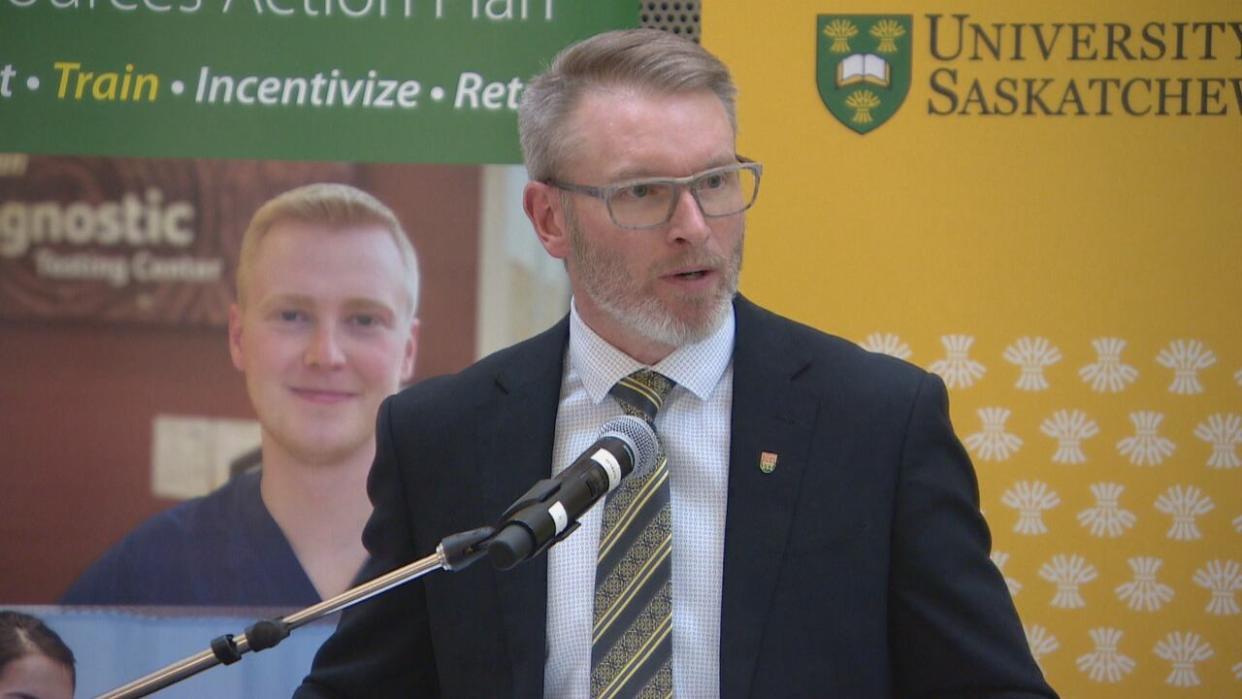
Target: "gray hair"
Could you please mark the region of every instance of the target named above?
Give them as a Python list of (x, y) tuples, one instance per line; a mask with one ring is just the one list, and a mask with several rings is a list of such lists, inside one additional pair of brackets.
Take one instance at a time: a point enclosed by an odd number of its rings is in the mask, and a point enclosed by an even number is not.
[(627, 87), (658, 94), (686, 93), (703, 90), (711, 91), (720, 99), (735, 134), (737, 130), (735, 100), (737, 91), (727, 68), (720, 60), (692, 41), (660, 30), (634, 29), (603, 33), (570, 46), (559, 53), (545, 72), (532, 79), (526, 87), (518, 111), (518, 122), (522, 151), (530, 180), (545, 181), (555, 177), (557, 169), (563, 165), (570, 144), (565, 131), (565, 123), (584, 94), (594, 88)]
[(317, 183), (303, 186), (284, 192), (263, 204), (255, 213), (243, 237), (236, 275), (238, 302), (245, 306), (251, 271), (260, 241), (272, 227), (279, 223), (290, 221), (328, 226), (336, 231), (352, 227), (374, 225), (387, 231), (398, 249), (405, 272), (403, 279), (411, 318), (417, 313), (419, 290), (419, 267), (416, 252), (406, 233), (392, 210), (372, 195), (349, 185), (334, 183)]

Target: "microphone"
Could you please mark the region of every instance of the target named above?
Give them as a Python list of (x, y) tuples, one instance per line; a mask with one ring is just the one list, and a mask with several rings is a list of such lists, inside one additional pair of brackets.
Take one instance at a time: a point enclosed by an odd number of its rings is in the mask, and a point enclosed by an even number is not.
[(578, 518), (633, 471), (642, 474), (654, 468), (657, 460), (658, 442), (655, 433), (645, 420), (633, 416), (620, 416), (602, 425), (598, 439), (568, 467), (553, 478), (540, 480), (502, 515), (495, 535), (487, 545), (487, 553), (496, 569), (507, 570), (541, 553), (576, 530), (579, 525)]

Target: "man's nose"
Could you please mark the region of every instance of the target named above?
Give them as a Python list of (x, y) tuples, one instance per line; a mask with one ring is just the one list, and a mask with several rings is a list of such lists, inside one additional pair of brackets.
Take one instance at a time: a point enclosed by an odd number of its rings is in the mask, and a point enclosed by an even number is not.
[(689, 242), (698, 243), (710, 235), (711, 229), (700, 207), (691, 190), (687, 187), (681, 190), (670, 221), (669, 234), (671, 240), (685, 240)]
[(338, 339), (336, 329), (332, 323), (319, 323), (315, 328), (313, 335), (307, 348), (305, 358), (307, 365), (328, 368), (343, 365), (345, 357)]

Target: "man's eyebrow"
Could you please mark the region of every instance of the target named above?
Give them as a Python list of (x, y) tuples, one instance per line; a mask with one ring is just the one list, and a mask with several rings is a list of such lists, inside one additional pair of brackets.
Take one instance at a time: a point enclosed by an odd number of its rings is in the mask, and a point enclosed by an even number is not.
[(352, 297), (345, 300), (343, 306), (346, 311), (357, 311), (361, 310), (366, 311), (378, 312), (395, 316), (396, 310), (391, 304), (381, 300), (367, 297)]
[[(303, 307), (315, 306), (316, 302), (314, 297), (301, 294), (276, 294), (263, 299), (260, 303), (260, 307), (266, 309), (288, 305)], [(350, 311), (363, 310), (369, 310), (389, 312), (394, 312), (393, 306), (389, 303), (380, 299), (369, 297), (348, 297), (342, 303), (342, 308)]]
[(644, 167), (628, 167), (607, 175), (606, 184), (626, 182), (641, 179), (664, 179), (666, 176), (658, 174)]
[(262, 308), (269, 308), (282, 305), (288, 305), (305, 306), (310, 305), (314, 302), (309, 296), (298, 294), (275, 294), (262, 299), (258, 306)]
[[(625, 183), (637, 180), (656, 179), (679, 179), (683, 176), (677, 176), (654, 172), (646, 168), (628, 168), (623, 169), (612, 175), (611, 183)], [(703, 167), (685, 176), (691, 176), (699, 174), (705, 171), (734, 164), (739, 162), (735, 155), (731, 154), (720, 158), (712, 159)]]

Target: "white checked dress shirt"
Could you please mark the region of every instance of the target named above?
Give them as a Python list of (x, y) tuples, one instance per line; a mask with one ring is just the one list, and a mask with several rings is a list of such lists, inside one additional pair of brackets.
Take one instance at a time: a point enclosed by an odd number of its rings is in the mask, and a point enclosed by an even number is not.
[[(678, 349), (651, 368), (677, 382), (655, 420), (669, 463), (673, 534), (672, 554), (673, 648), (672, 662), (675, 696), (681, 699), (719, 697), (720, 612), (732, 393), (732, 363), (735, 323), (731, 310), (719, 328), (703, 341)], [(603, 499), (580, 519), (580, 529), (548, 552), (548, 659), (545, 671), (545, 698), (589, 698), (595, 565), (604, 503)], [(586, 326), (571, 303), (570, 334), (557, 417), (552, 474), (560, 472), (597, 438), (601, 425), (624, 412), (608, 392), (619, 379), (645, 366), (612, 346)]]

